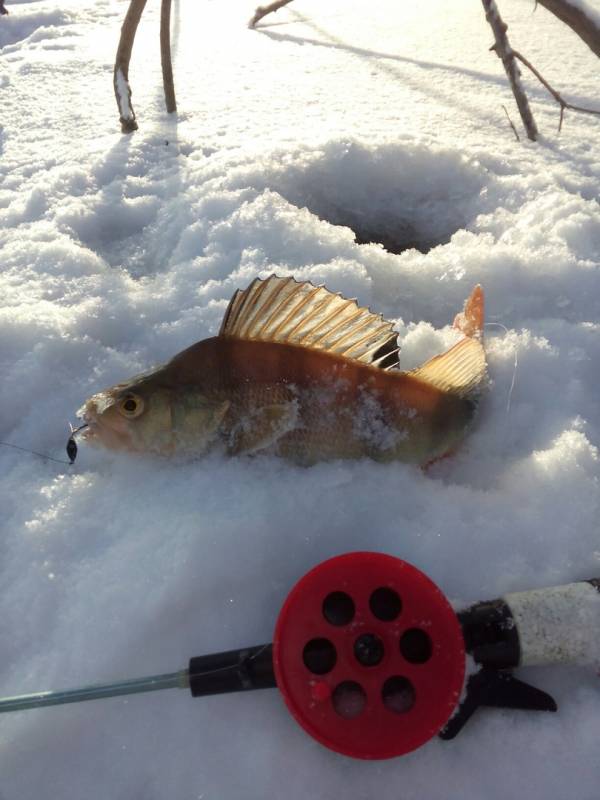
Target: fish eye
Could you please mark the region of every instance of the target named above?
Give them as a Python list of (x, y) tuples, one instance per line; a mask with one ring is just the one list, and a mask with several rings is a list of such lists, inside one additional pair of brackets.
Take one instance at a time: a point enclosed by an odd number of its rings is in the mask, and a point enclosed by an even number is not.
[(120, 400), (118, 408), (123, 415), (128, 418), (136, 418), (144, 411), (144, 402), (140, 396), (130, 393)]

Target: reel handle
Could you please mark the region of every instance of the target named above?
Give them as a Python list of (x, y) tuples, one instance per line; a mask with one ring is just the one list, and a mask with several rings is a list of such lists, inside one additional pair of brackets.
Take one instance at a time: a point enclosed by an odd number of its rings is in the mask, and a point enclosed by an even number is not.
[(457, 614), (465, 642), (466, 651), (480, 668), (468, 677), (463, 698), (458, 707), (439, 735), (443, 739), (454, 739), (479, 706), (499, 707), (536, 711), (557, 711), (557, 704), (549, 694), (514, 677), (508, 670), (521, 666), (551, 665), (561, 663), (600, 664), (600, 578), (555, 587), (512, 593), (494, 600), (477, 603)]
[(466, 649), (480, 666), (495, 669), (507, 669), (523, 666), (536, 666), (562, 663), (591, 664), (600, 663), (600, 579), (594, 579), (558, 586), (507, 594), (503, 597), (475, 604), (457, 614), (464, 636)]

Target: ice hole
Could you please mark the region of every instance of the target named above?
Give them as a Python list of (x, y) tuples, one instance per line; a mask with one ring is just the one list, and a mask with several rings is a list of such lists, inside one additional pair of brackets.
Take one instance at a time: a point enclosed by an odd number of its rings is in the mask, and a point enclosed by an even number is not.
[(321, 219), (332, 224), (351, 228), (358, 244), (378, 243), (395, 255), (413, 247), (424, 253), (436, 246), (448, 242), (457, 230), (465, 228), (477, 216), (481, 194), (488, 181), (487, 173), (479, 163), (469, 161), (458, 151), (442, 150), (412, 143), (369, 148), (357, 143), (331, 143), (323, 150), (292, 162), (270, 176), (267, 184), (293, 204), (306, 208)]

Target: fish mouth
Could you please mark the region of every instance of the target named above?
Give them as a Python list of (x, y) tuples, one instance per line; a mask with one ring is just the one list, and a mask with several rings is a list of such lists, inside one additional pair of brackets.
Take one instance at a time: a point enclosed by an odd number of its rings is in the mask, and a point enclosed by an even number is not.
[(101, 414), (112, 404), (103, 397), (99, 405), (95, 398), (91, 398), (78, 410), (77, 415), (82, 421), (81, 440), (94, 446), (100, 445), (114, 449), (130, 449), (130, 437), (126, 430), (117, 429), (101, 418)]
[(81, 439), (89, 443), (89, 442), (99, 438), (98, 434), (100, 426), (91, 417), (85, 416), (83, 418), (83, 424), (87, 426), (81, 433)]
[(101, 426), (95, 413), (90, 408), (88, 403), (79, 409), (76, 414), (77, 418), (81, 420), (81, 425), (74, 433), (83, 441), (90, 443), (94, 443), (100, 439), (99, 433)]

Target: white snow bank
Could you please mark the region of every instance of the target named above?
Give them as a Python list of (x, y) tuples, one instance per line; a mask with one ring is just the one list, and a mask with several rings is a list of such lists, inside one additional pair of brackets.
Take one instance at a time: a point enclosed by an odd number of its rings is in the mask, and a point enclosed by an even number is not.
[(27, 13), (20, 9), (14, 13), (3, 17), (0, 27), (0, 49), (7, 48), (3, 53), (14, 52), (15, 48), (10, 46), (17, 44), (24, 47), (27, 42), (35, 42), (45, 38), (55, 38), (62, 35), (61, 27), (74, 21), (74, 15), (57, 8), (49, 11), (35, 10)]

